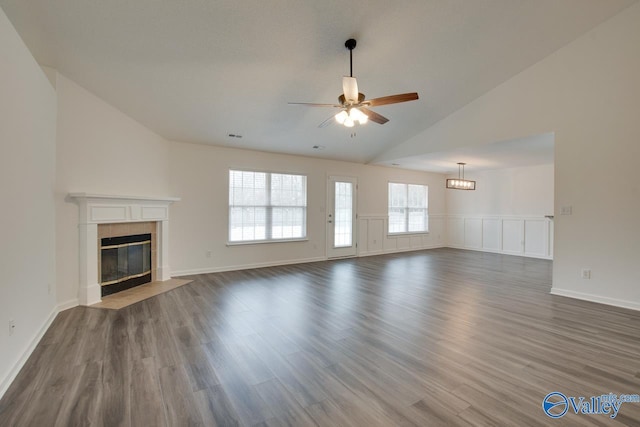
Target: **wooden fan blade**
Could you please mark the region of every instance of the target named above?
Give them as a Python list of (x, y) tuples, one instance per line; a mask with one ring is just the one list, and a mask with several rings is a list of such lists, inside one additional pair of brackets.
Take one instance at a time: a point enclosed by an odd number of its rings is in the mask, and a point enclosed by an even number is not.
[(314, 107), (333, 107), (342, 108), (342, 105), (336, 104), (331, 104), (311, 103), (302, 103), (292, 102), (288, 102), (288, 105), (298, 105)]
[(415, 93), (411, 93), (399, 94), (383, 97), (368, 100), (363, 103), (369, 106), (378, 106), (399, 103), (415, 100), (419, 99), (418, 94), (414, 92)]
[(370, 120), (379, 124), (384, 124), (390, 120), (387, 118), (373, 111), (363, 107), (359, 107), (358, 109), (367, 116)]

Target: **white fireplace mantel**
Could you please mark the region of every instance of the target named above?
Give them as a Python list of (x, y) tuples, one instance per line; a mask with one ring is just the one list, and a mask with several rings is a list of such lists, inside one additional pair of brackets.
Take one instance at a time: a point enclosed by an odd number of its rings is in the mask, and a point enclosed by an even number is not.
[(155, 197), (120, 195), (112, 195), (81, 193), (69, 193), (68, 197), (76, 202), (79, 206), (79, 235), (80, 239), (79, 256), (80, 268), (79, 301), (80, 305), (91, 305), (101, 301), (101, 288), (98, 277), (98, 258), (99, 254), (98, 231), (98, 224), (141, 222), (157, 222), (157, 248), (156, 277), (158, 281), (164, 281), (170, 279), (169, 255), (169, 205), (181, 199), (173, 197)]

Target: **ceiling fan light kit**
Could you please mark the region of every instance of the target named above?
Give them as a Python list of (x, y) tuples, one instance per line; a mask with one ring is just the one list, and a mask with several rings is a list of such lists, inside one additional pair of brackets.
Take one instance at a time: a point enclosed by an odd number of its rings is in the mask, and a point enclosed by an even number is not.
[[(300, 105), (316, 107), (329, 107), (340, 108), (340, 111), (332, 117), (340, 124), (351, 129), (357, 123), (364, 126), (369, 120), (379, 124), (383, 124), (389, 121), (387, 118), (369, 109), (369, 107), (405, 102), (419, 99), (418, 94), (414, 92), (394, 95), (368, 100), (365, 99), (365, 95), (359, 92), (356, 78), (353, 75), (353, 50), (356, 45), (356, 39), (348, 39), (345, 43), (345, 47), (350, 51), (350, 76), (343, 76), (343, 93), (338, 98), (339, 104), (297, 103), (288, 103), (291, 105)], [(319, 125), (319, 127), (325, 127), (333, 121), (331, 117)]]
[(467, 190), (476, 190), (476, 181), (468, 180), (464, 179), (464, 166), (467, 164), (459, 161), (458, 166), (458, 179), (446, 179), (446, 189)]

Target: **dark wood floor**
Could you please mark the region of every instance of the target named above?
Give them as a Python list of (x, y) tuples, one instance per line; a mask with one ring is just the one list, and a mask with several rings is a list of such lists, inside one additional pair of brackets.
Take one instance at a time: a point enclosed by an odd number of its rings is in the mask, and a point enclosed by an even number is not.
[(571, 413), (553, 421), (542, 412), (541, 401), (548, 392), (559, 391), (571, 396), (640, 393), (640, 313), (549, 295), (551, 272), (550, 261), (448, 249), (437, 250), (236, 272), (193, 276), (194, 283), (118, 311), (77, 307), (60, 313), (0, 404), (0, 426), (86, 426), (279, 425), (376, 426), (502, 425), (517, 426), (570, 425), (640, 425), (640, 403), (624, 403), (615, 421), (603, 415), (578, 415)]

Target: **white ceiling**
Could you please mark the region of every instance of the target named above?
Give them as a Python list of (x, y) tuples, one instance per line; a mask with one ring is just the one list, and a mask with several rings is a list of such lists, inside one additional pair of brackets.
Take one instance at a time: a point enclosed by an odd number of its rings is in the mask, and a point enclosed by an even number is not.
[[(386, 0), (280, 0), (272, 1), (198, 0), (183, 1), (167, 0), (0, 0), (0, 4), (39, 62), (52, 67), (164, 137), (173, 140), (366, 162), (393, 146), (403, 142), (538, 61), (637, 0), (424, 0), (391, 2)], [(385, 126), (372, 123), (351, 130), (335, 125), (320, 129), (316, 126), (332, 114), (329, 109), (288, 106), (287, 101), (333, 103), (341, 92), (341, 77), (349, 72), (348, 52), (343, 42), (352, 36), (359, 42), (354, 52), (354, 75), (367, 99), (417, 90), (421, 100), (374, 109), (391, 120)], [(405, 162), (408, 166), (428, 169), (445, 158), (432, 155)], [(242, 139), (227, 137), (230, 133), (243, 135)], [(314, 145), (324, 145), (324, 150), (313, 150)]]
[(540, 165), (554, 163), (554, 144), (555, 140), (553, 132), (545, 134), (537, 135), (510, 140), (440, 152), (433, 152), (382, 163), (388, 166), (394, 166), (406, 169), (411, 169), (450, 174), (458, 174), (457, 162), (466, 162), (465, 171), (476, 171)]

